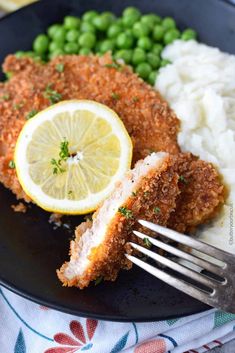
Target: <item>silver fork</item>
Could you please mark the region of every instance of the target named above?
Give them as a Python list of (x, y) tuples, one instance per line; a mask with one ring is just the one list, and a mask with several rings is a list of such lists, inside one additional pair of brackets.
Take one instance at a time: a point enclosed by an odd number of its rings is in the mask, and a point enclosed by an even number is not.
[[(145, 227), (180, 244), (196, 250), (200, 252), (220, 261), (221, 265), (216, 264), (207, 259), (203, 259), (198, 256), (194, 255), (189, 252), (180, 249), (137, 231), (132, 232), (139, 238), (144, 239), (148, 239), (147, 243), (155, 246), (177, 257), (188, 261), (207, 271), (206, 274), (201, 273), (194, 270), (169, 258), (162, 256), (139, 245), (132, 242), (128, 243), (137, 250), (165, 266), (163, 270), (155, 267), (135, 256), (126, 254), (126, 257), (135, 264), (161, 280), (183, 292), (213, 307), (224, 310), (228, 312), (235, 313), (235, 256), (198, 240), (190, 236), (184, 235), (172, 230), (144, 220), (139, 220), (139, 223)], [(173, 275), (166, 272), (167, 267), (187, 277), (187, 279), (177, 278)], [(188, 278), (193, 280), (194, 284), (187, 282)], [(203, 284), (203, 288), (199, 286)]]

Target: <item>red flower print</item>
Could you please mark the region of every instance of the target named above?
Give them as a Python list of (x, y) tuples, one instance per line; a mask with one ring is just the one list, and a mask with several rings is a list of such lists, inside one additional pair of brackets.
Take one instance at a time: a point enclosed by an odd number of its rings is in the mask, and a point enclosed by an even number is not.
[[(81, 323), (77, 321), (71, 321), (69, 326), (70, 330), (74, 337), (71, 336), (65, 333), (58, 333), (54, 335), (54, 340), (61, 345), (64, 345), (64, 347), (56, 347), (47, 349), (44, 353), (72, 353), (76, 352), (81, 349), (84, 350), (88, 350), (94, 345), (90, 342), (93, 337), (98, 324), (98, 320), (86, 319), (86, 336), (83, 327)], [(88, 342), (86, 338), (86, 337), (88, 337)]]
[(145, 342), (135, 348), (134, 353), (165, 353), (166, 351), (166, 345), (164, 340), (162, 339), (157, 339), (151, 341)]
[(95, 332), (96, 328), (98, 324), (98, 321), (96, 320), (91, 319), (87, 319), (86, 322), (87, 333), (90, 341), (92, 339)]
[(81, 346), (83, 344), (79, 343), (79, 342), (68, 335), (63, 333), (59, 333), (55, 335), (54, 336), (54, 340), (58, 343), (64, 345), (79, 346), (77, 345)]
[(86, 341), (84, 331), (82, 326), (80, 322), (76, 321), (72, 321), (70, 324), (70, 329), (74, 336), (80, 340), (81, 342), (86, 343)]

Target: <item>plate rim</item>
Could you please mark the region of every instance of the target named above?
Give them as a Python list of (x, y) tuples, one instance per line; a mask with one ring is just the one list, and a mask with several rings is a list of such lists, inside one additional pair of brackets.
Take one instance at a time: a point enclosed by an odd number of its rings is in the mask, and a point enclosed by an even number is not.
[(51, 309), (64, 313), (85, 318), (91, 318), (104, 321), (119, 322), (128, 323), (133, 322), (142, 323), (146, 322), (165, 321), (171, 319), (179, 319), (183, 317), (187, 317), (193, 315), (199, 314), (214, 309), (206, 304), (203, 305), (209, 309), (203, 309), (195, 311), (190, 312), (186, 314), (165, 315), (163, 319), (161, 316), (154, 315), (154, 318), (144, 317), (142, 315), (141, 320), (134, 316), (132, 317), (128, 317), (118, 314), (117, 316), (108, 314), (93, 314), (90, 312), (83, 311), (81, 312), (75, 309), (74, 310), (54, 303), (43, 299), (39, 296), (37, 297), (27, 292), (23, 289), (18, 288), (12, 284), (11, 284), (6, 280), (2, 280), (0, 277), (0, 286), (2, 286), (6, 289), (16, 294), (25, 299), (29, 300), (34, 303), (48, 307)]
[[(54, 310), (64, 313), (85, 318), (93, 318), (99, 320), (115, 322), (134, 322), (138, 323), (143, 322), (150, 322), (173, 319), (178, 319), (183, 317), (187, 317), (191, 315), (199, 314), (204, 312), (212, 310), (213, 308), (207, 305), (202, 303), (205, 307), (205, 308), (195, 311), (193, 310), (186, 314), (182, 313), (177, 314), (173, 315), (167, 315), (163, 318), (160, 316), (154, 315), (154, 318), (151, 318), (143, 316), (141, 318), (135, 317), (127, 317), (122, 314), (115, 315), (99, 314), (94, 314), (89, 311), (83, 310), (82, 312), (78, 310), (69, 308), (60, 304), (53, 303), (50, 299), (49, 301), (44, 299), (39, 295), (35, 295), (22, 288), (17, 287), (12, 283), (6, 279), (1, 278), (1, 272), (0, 274), (0, 286), (14, 293), (19, 296), (32, 302), (37, 304), (46, 306)], [(3, 22), (9, 18), (13, 16), (18, 15), (22, 12), (29, 8), (34, 8), (41, 7), (43, 3), (50, 2), (50, 0), (41, 0), (40, 2), (38, 1), (32, 3), (24, 6), (20, 8), (15, 11), (11, 12), (0, 18), (0, 22)], [(235, 9), (235, 3), (233, 3), (229, 0), (215, 0), (219, 3), (226, 7), (230, 7)]]

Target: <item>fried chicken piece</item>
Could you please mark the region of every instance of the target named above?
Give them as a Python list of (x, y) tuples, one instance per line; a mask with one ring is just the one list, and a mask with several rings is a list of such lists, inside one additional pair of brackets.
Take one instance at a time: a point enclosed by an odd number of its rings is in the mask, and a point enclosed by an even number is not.
[(195, 227), (206, 222), (213, 218), (224, 201), (226, 191), (222, 183), (221, 178), (214, 166), (210, 163), (201, 160), (189, 153), (182, 153), (172, 157), (174, 161), (175, 170), (179, 175), (179, 183), (180, 193), (177, 198), (176, 203), (176, 210), (171, 216), (167, 224), (168, 227), (183, 233), (193, 231)]
[(64, 285), (81, 287), (81, 289), (89, 285), (90, 282), (102, 276), (106, 280), (115, 280), (120, 269), (123, 268), (131, 268), (131, 263), (125, 258), (125, 245), (131, 236), (132, 228), (139, 229), (139, 225), (135, 220), (144, 218), (165, 226), (171, 213), (176, 207), (175, 201), (179, 192), (178, 183), (178, 174), (174, 171), (171, 158), (167, 153), (154, 153), (141, 161), (137, 162), (136, 166), (121, 180), (112, 193), (95, 213), (93, 217), (93, 222), (89, 221), (78, 226), (76, 230), (76, 239), (70, 243), (70, 261), (64, 264), (57, 272), (59, 278)]
[(115, 280), (121, 268), (130, 268), (131, 264), (125, 258), (126, 242), (133, 239), (132, 229), (138, 230), (155, 237), (157, 235), (139, 225), (136, 220), (141, 218), (182, 232), (191, 229), (213, 217), (217, 208), (224, 200), (224, 188), (216, 169), (209, 163), (204, 162), (189, 154), (168, 155), (163, 153), (154, 153), (138, 162), (133, 170), (129, 172), (94, 215), (93, 222), (89, 221), (78, 226), (76, 230), (76, 239), (71, 242), (70, 251), (71, 258), (69, 262), (65, 263), (57, 273), (59, 278), (65, 285), (83, 288), (89, 285), (90, 281), (94, 280), (101, 276), (107, 280)]
[[(0, 181), (14, 192), (18, 198), (24, 198), (27, 202), (29, 199), (22, 189), (16, 177), (15, 170), (9, 168), (9, 163), (13, 158), (15, 144), (19, 134), (30, 113), (40, 111), (58, 100), (75, 99), (89, 99), (105, 104), (117, 112), (124, 123), (132, 139), (134, 147), (133, 163), (147, 155), (151, 151), (165, 151), (171, 153), (178, 153), (177, 134), (179, 127), (179, 121), (164, 99), (150, 86), (134, 74), (130, 68), (125, 66), (117, 67), (113, 64), (109, 54), (103, 57), (89, 56), (65, 56), (56, 58), (45, 64), (36, 62), (29, 58), (17, 58), (11, 55), (6, 58), (3, 68), (5, 72), (11, 72), (13, 76), (9, 81), (0, 85)], [(62, 64), (62, 70), (57, 70), (58, 64)]]

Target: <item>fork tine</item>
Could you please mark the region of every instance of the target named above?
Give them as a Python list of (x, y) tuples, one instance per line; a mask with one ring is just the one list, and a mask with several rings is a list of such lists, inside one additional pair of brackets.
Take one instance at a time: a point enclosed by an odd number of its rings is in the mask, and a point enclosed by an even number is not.
[(195, 239), (191, 237), (177, 232), (171, 229), (166, 228), (150, 222), (143, 220), (139, 220), (138, 222), (145, 227), (154, 231), (169, 238), (169, 239), (173, 240), (190, 247), (199, 251), (205, 254), (220, 260), (224, 262), (225, 264), (229, 262), (233, 263), (233, 255), (223, 251), (211, 245), (209, 245), (205, 243)]
[(164, 265), (173, 270), (177, 271), (182, 274), (187, 276), (190, 278), (203, 284), (209, 288), (213, 288), (214, 290), (220, 283), (222, 286), (222, 283), (215, 280), (205, 275), (199, 273), (182, 265), (178, 263), (176, 263), (169, 259), (160, 255), (141, 246), (131, 242), (128, 243), (135, 249), (148, 256), (158, 262)]
[(213, 305), (214, 303), (213, 299), (205, 292), (202, 290), (192, 285), (181, 279), (178, 279), (167, 273), (146, 263), (143, 261), (131, 255), (126, 254), (127, 259), (134, 263), (138, 266), (159, 279), (181, 291), (199, 300), (200, 300), (209, 305)]
[(217, 264), (213, 264), (207, 261), (196, 256), (179, 249), (172, 246), (168, 244), (164, 243), (157, 239), (148, 236), (138, 231), (133, 231), (134, 234), (138, 237), (142, 239), (147, 238), (154, 245), (174, 255), (184, 259), (191, 262), (192, 263), (197, 265), (204, 269), (205, 269), (222, 277), (223, 277), (224, 270), (219, 266)]

